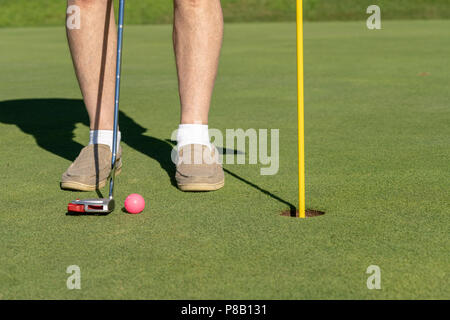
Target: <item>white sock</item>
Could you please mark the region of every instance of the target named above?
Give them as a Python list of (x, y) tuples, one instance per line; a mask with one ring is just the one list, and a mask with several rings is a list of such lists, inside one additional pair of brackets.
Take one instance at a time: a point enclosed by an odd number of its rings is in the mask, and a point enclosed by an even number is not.
[(207, 146), (211, 149), (210, 139), (208, 129), (208, 125), (194, 124), (180, 124), (177, 133), (177, 148), (181, 148), (183, 146), (190, 144), (199, 144)]
[[(92, 144), (104, 144), (109, 146), (112, 153), (113, 139), (113, 130), (90, 130), (90, 136), (89, 145)], [(122, 132), (118, 131), (117, 140), (117, 149), (118, 151), (121, 139), (121, 133)]]

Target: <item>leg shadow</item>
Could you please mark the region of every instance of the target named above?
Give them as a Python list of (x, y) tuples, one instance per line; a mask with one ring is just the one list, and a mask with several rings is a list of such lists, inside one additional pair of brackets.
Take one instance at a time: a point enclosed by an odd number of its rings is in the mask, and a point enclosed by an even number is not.
[(160, 164), (161, 168), (165, 170), (169, 177), (172, 186), (176, 186), (175, 173), (175, 165), (171, 159), (172, 146), (169, 142), (150, 136), (144, 134), (148, 130), (141, 126), (132, 119), (122, 112), (120, 112), (119, 119), (121, 132), (123, 132), (122, 141), (132, 148), (155, 160)]
[[(37, 144), (41, 148), (67, 160), (73, 161), (85, 145), (74, 141), (74, 130), (77, 124), (82, 124), (89, 127), (89, 121), (83, 101), (78, 99), (22, 99), (16, 100), (0, 101), (0, 123), (17, 126), (22, 132), (33, 136)], [(175, 173), (175, 167), (171, 160), (171, 153), (172, 147), (168, 142), (149, 136), (143, 135), (147, 130), (130, 118), (124, 112), (120, 111), (119, 116), (120, 128), (124, 133), (123, 141), (131, 147), (157, 161), (167, 173), (172, 184), (175, 185), (174, 177)]]
[(6, 124), (15, 125), (23, 132), (33, 136), (38, 146), (45, 150), (65, 159), (72, 161), (75, 159), (83, 145), (73, 140), (75, 126), (79, 123), (83, 124), (89, 127), (89, 120), (86, 112), (82, 100), (68, 99), (25, 99), (19, 100), (0, 101), (0, 122)]

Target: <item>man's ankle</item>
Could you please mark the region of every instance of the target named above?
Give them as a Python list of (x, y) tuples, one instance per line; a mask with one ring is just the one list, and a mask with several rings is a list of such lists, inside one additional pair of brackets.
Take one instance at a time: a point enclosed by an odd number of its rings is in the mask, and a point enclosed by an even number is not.
[(198, 124), (180, 124), (178, 129), (177, 136), (177, 148), (179, 149), (184, 146), (190, 144), (194, 144), (205, 145), (211, 149), (210, 139), (208, 129), (208, 125)]
[[(109, 146), (112, 153), (113, 139), (113, 130), (90, 130), (90, 137), (89, 144), (104, 144)], [(117, 136), (117, 151), (118, 149), (120, 144), (121, 138), (121, 133), (122, 132), (118, 131)]]

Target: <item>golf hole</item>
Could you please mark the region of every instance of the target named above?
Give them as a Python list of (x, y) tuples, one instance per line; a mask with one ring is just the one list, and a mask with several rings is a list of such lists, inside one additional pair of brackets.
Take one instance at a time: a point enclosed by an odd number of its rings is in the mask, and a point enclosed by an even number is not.
[[(307, 209), (306, 211), (305, 209), (305, 214), (306, 218), (316, 217), (321, 216), (325, 214), (325, 212), (317, 210)], [(286, 210), (281, 213), (282, 216), (293, 217), (299, 217), (299, 211), (297, 210)]]

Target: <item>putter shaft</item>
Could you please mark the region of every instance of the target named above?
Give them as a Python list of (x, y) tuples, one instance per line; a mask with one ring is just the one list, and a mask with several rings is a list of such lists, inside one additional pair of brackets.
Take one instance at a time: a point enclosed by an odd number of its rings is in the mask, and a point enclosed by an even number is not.
[(119, 7), (118, 30), (117, 50), (116, 67), (115, 100), (114, 113), (113, 136), (112, 158), (111, 163), (111, 171), (109, 191), (109, 198), (113, 199), (115, 176), (117, 153), (117, 147), (118, 125), (119, 110), (120, 88), (121, 73), (122, 57), (123, 37), (124, 15), (124, 8), (125, 0), (120, 0)]

